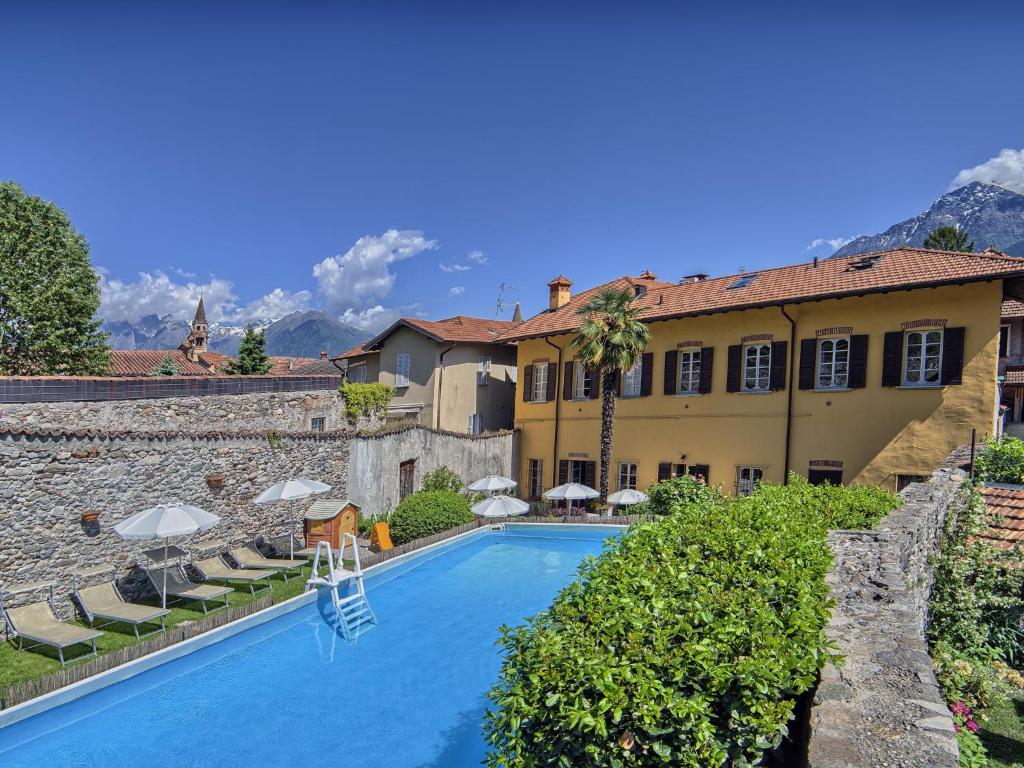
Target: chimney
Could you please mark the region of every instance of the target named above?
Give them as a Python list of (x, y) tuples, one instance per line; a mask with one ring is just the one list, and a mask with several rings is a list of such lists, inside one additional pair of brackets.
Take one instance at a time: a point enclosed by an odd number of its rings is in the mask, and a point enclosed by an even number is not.
[(326, 351), (321, 351), (320, 354), (320, 360), (327, 360), (328, 358), (328, 352)]
[(553, 311), (560, 308), (568, 303), (571, 298), (571, 289), (572, 281), (563, 275), (560, 275), (548, 283), (550, 289), (549, 300), (549, 310)]
[(640, 279), (655, 280), (657, 279), (656, 275), (649, 270), (646, 270), (638, 276)]
[(819, 258), (818, 256), (814, 256), (813, 261), (813, 267), (816, 268), (819, 266)]
[(710, 276), (705, 273), (695, 273), (693, 274), (684, 276), (680, 281), (680, 284), (700, 282), (705, 280)]

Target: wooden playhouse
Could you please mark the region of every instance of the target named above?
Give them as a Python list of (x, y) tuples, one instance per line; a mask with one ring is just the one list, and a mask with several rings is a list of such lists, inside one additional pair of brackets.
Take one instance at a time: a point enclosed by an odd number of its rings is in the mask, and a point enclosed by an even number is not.
[(321, 541), (327, 541), (334, 550), (340, 549), (342, 534), (347, 533), (358, 535), (358, 523), (360, 507), (347, 499), (328, 499), (314, 502), (304, 517), (304, 529), (306, 548), (313, 548)]

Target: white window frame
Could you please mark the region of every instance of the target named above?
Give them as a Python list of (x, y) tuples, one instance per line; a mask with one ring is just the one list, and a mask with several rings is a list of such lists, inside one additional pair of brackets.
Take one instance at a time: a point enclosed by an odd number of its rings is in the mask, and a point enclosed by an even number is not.
[(576, 360), (573, 366), (573, 377), (572, 398), (575, 400), (584, 400), (589, 399), (589, 390), (592, 385), (591, 380), (591, 372), (587, 367), (583, 365), (582, 361)]
[(407, 352), (401, 352), (396, 354), (395, 387), (398, 388), (408, 387), (410, 384), (411, 362), (411, 353)]
[(528, 459), (528, 493), (530, 499), (538, 499), (542, 498), (543, 490), (543, 459)]
[(680, 350), (678, 355), (679, 361), (677, 394), (698, 394), (700, 390), (701, 368), (701, 350), (696, 348), (691, 350)]
[(349, 367), (349, 380), (354, 383), (366, 383), (366, 364), (361, 364), (354, 367)]
[(491, 363), (491, 355), (480, 355), (479, 358), (477, 376), (477, 382), (478, 386), (484, 386), (488, 385), (490, 379)]
[(531, 402), (538, 403), (547, 402), (547, 381), (548, 365), (544, 363), (533, 365), (533, 374), (532, 383)]
[[(906, 387), (941, 387), (942, 375), (942, 351), (944, 339), (944, 329), (938, 328), (909, 330), (904, 333), (903, 346), (903, 368), (902, 385)], [(938, 338), (937, 342), (938, 352), (933, 356), (927, 354), (928, 338), (931, 334), (936, 334)], [(915, 358), (910, 356), (911, 342), (915, 337), (920, 338), (921, 354)], [(931, 381), (926, 381), (927, 363), (930, 358), (935, 360), (935, 378)], [(916, 366), (912, 365), (913, 358), (920, 360)], [(911, 376), (915, 374), (919, 377), (916, 381), (912, 380)]]
[(736, 467), (736, 496), (746, 496), (752, 494), (756, 488), (758, 483), (762, 482), (764, 477), (764, 467), (757, 465), (741, 465)]
[(633, 366), (622, 374), (622, 397), (627, 398), (640, 397), (642, 390), (642, 359), (638, 359)]
[[(633, 462), (619, 462), (618, 467), (618, 490), (636, 489), (637, 485), (637, 463)], [(626, 482), (623, 482), (624, 473)]]
[(326, 417), (311, 417), (310, 424), (310, 431), (319, 433), (326, 431)]
[[(744, 345), (741, 368), (741, 392), (770, 392), (771, 384), (772, 348), (771, 342), (759, 342)], [(754, 364), (754, 385), (750, 387), (748, 379), (748, 359), (753, 351), (756, 357)], [(762, 379), (761, 372), (763, 368), (764, 373), (763, 377), (764, 385), (758, 384)]]
[[(848, 335), (822, 338), (818, 340), (815, 371), (815, 390), (844, 390), (849, 388), (850, 354), (851, 343)], [(837, 374), (836, 369), (840, 352), (836, 347), (841, 342), (845, 342), (845, 360), (842, 364), (846, 368), (843, 374)], [(827, 376), (827, 383), (822, 383), (822, 376)], [(825, 345), (831, 345), (831, 349), (827, 349)]]
[(468, 426), (468, 433), (472, 435), (477, 435), (483, 433), (483, 413), (474, 413), (469, 415)]

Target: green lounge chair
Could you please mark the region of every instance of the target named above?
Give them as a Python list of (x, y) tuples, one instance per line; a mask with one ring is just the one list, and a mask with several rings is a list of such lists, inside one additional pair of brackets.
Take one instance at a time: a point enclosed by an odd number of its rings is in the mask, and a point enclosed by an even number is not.
[(281, 571), (285, 581), (287, 581), (289, 572), (300, 571), (307, 564), (307, 560), (289, 559), (273, 559), (264, 557), (255, 547), (250, 545), (230, 550), (231, 557), (244, 569)]
[[(102, 636), (101, 632), (67, 623), (59, 619), (53, 604), (53, 583), (33, 583), (6, 592), (10, 595), (32, 591), (45, 587), (49, 587), (49, 597), (45, 600), (17, 607), (7, 607), (4, 601), (4, 595), (0, 591), (0, 613), (3, 617), (8, 633), (18, 639), (18, 650), (25, 650), (44, 645), (56, 648), (62, 668), (67, 663), (64, 656), (64, 648), (78, 644), (91, 644), (91, 653), (79, 658), (86, 658), (97, 655), (96, 639)], [(33, 641), (33, 645), (25, 646), (23, 640)]]
[[(74, 584), (73, 594), (90, 625), (96, 627), (96, 619), (106, 619), (104, 626), (114, 623), (122, 623), (131, 625), (137, 639), (164, 631), (165, 627), (164, 617), (170, 613), (170, 610), (128, 602), (124, 599), (113, 580), (90, 586), (82, 587), (79, 583), (80, 579), (114, 571), (113, 566), (104, 564), (97, 567), (78, 571), (73, 574)], [(158, 623), (160, 627), (142, 635), (139, 630), (140, 625)]]
[[(223, 604), (217, 606), (215, 610), (228, 607), (228, 596), (233, 590), (229, 587), (221, 587), (205, 584), (197, 584), (189, 580), (184, 574), (179, 565), (168, 566), (166, 577), (166, 595), (175, 597), (181, 600), (197, 601), (201, 603), (204, 614), (209, 612), (206, 604), (223, 598)], [(164, 572), (162, 568), (145, 568), (147, 576), (159, 595), (163, 598)]]
[(204, 580), (228, 583), (240, 583), (248, 586), (252, 594), (256, 595), (255, 583), (262, 580), (266, 580), (266, 590), (271, 588), (271, 578), (279, 572), (275, 570), (267, 570), (256, 572), (249, 570), (233, 568), (225, 562), (221, 554), (192, 562)]

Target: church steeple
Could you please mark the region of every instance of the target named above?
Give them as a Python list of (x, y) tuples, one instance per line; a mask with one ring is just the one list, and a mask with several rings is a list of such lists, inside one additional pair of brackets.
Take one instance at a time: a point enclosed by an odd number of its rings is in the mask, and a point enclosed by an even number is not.
[(192, 325), (192, 329), (195, 330), (200, 326), (204, 333), (205, 333), (207, 325), (207, 321), (204, 304), (204, 296), (201, 294), (197, 308)]
[(194, 318), (191, 325), (191, 330), (188, 337), (180, 347), (192, 362), (199, 362), (199, 356), (206, 352), (208, 339), (207, 324), (203, 295), (201, 294)]

